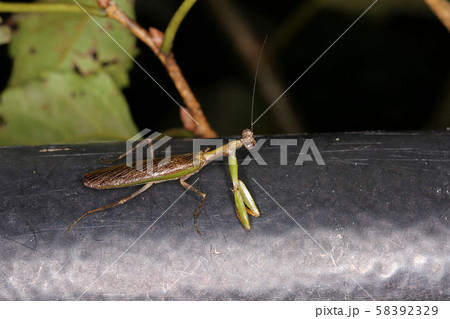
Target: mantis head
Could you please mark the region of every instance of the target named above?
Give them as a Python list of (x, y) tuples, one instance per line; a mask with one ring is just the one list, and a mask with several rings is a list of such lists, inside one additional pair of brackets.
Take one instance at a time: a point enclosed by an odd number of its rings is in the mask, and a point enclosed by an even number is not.
[(255, 147), (256, 143), (255, 139), (253, 137), (253, 132), (249, 129), (244, 129), (242, 133), (242, 140), (243, 144), (247, 149), (251, 149)]

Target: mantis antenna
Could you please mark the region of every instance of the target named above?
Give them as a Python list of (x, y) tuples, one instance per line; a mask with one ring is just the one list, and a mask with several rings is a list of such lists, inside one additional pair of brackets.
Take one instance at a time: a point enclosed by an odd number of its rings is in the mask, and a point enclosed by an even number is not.
[(265, 38), (259, 54), (255, 75), (254, 81), (252, 98), (251, 113), (251, 130), (253, 133), (253, 125), (254, 107), (255, 95), (257, 78), (258, 74), (259, 67), (262, 54), (263, 51), (268, 37), (268, 33)]

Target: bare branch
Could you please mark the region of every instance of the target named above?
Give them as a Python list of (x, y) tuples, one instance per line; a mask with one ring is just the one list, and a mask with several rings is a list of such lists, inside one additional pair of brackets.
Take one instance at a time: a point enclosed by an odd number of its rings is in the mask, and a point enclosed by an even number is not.
[[(218, 21), (233, 42), (234, 46), (249, 70), (251, 75), (255, 71), (261, 45), (245, 21), (241, 14), (233, 5), (229, 0), (210, 0), (205, 2), (210, 6), (211, 10), (215, 15)], [(260, 78), (258, 81), (258, 86), (259, 90), (265, 99), (270, 103), (282, 93), (285, 86), (279, 76), (274, 69), (263, 56), (259, 67), (260, 73)], [(276, 108), (272, 109), (275, 120), (283, 131), (291, 133), (305, 131), (300, 123), (299, 119), (297, 119), (292, 106), (286, 96), (283, 101), (279, 101)]]
[[(97, 0), (99, 6), (105, 9), (108, 16), (117, 21), (130, 30), (133, 34), (147, 45), (154, 53), (165, 67), (174, 84), (188, 109), (190, 114), (198, 125), (195, 125), (193, 131), (195, 135), (207, 138), (217, 136), (216, 132), (211, 128), (201, 108), (200, 104), (194, 95), (191, 89), (183, 75), (174, 57), (173, 53), (166, 54), (161, 51), (161, 46), (164, 41), (164, 33), (154, 28), (150, 28), (149, 32), (126, 15), (114, 2), (106, 0)], [(193, 127), (188, 125), (184, 127)], [(182, 111), (186, 111), (183, 107)]]
[(450, 33), (450, 2), (449, 2), (445, 0), (425, 0), (425, 2), (429, 5), (431, 9), (444, 25)]

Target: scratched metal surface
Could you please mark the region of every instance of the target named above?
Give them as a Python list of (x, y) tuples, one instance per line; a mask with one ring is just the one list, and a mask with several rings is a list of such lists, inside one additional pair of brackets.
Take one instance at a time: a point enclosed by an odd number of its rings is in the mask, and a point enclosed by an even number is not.
[[(135, 188), (99, 191), (82, 186), (81, 174), (104, 166), (97, 159), (107, 154), (116, 155), (124, 149), (120, 143), (56, 146), (60, 151), (41, 151), (52, 147), (0, 147), (0, 282), (0, 299), (7, 300), (328, 300), (450, 300), (450, 254), (450, 132), (437, 133), (364, 133), (312, 135), (327, 165), (322, 167), (310, 162), (300, 166), (293, 165), (306, 136), (290, 136), (298, 141), (298, 146), (288, 146), (288, 165), (280, 167), (278, 147), (265, 143), (260, 153), (269, 165), (260, 167), (253, 162), (240, 169), (240, 178), (246, 182), (262, 212), (260, 219), (251, 218), (252, 230), (246, 233), (235, 216), (230, 180), (226, 163), (216, 162), (204, 168), (196, 185), (208, 194), (198, 224), (204, 236), (196, 235), (192, 215), (199, 203), (198, 195), (188, 193), (180, 197), (184, 190), (177, 182), (158, 184), (125, 205), (86, 218), (67, 235), (62, 231), (83, 212), (115, 201), (130, 194)], [(172, 151), (188, 151), (191, 143), (180, 141), (172, 145)], [(248, 153), (245, 149), (237, 152), (241, 162)]]

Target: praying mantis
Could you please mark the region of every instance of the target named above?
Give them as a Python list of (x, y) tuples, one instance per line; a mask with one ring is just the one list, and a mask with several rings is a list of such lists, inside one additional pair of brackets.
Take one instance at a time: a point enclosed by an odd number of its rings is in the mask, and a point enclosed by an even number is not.
[[(233, 186), (232, 190), (234, 195), (237, 216), (246, 231), (251, 229), (249, 216), (260, 217), (260, 212), (251, 194), (244, 183), (238, 179), (238, 167), (236, 155), (236, 150), (244, 146), (249, 151), (257, 145), (251, 129), (245, 129), (242, 133), (242, 139), (232, 141), (216, 149), (171, 156), (170, 158), (156, 158), (149, 164), (147, 160), (133, 163), (129, 166), (123, 164), (100, 169), (83, 175), (84, 183), (87, 187), (98, 189), (105, 189), (118, 188), (145, 184), (144, 186), (129, 196), (124, 198), (117, 202), (84, 213), (67, 228), (65, 232), (69, 232), (75, 224), (88, 215), (112, 207), (123, 204), (150, 188), (153, 184), (179, 179), (181, 185), (188, 190), (192, 190), (203, 198), (194, 216), (194, 225), (197, 233), (201, 235), (197, 225), (197, 218), (206, 198), (206, 194), (202, 192), (186, 182), (188, 178), (197, 173), (206, 165), (218, 157), (228, 156), (228, 163)], [(252, 109), (252, 129), (253, 127), (253, 111), (256, 81), (262, 51), (267, 39), (266, 35), (258, 60), (253, 88)], [(147, 167), (146, 171), (137, 169), (139, 167)], [(119, 159), (127, 154), (123, 153)]]
[[(88, 215), (96, 212), (122, 204), (135, 197), (148, 189), (154, 184), (178, 179), (183, 187), (194, 192), (203, 198), (194, 216), (194, 223), (197, 233), (201, 235), (197, 225), (197, 218), (201, 208), (205, 201), (207, 195), (186, 182), (188, 178), (197, 173), (205, 166), (218, 157), (228, 156), (228, 161), (230, 173), (232, 181), (237, 215), (244, 228), (250, 230), (249, 214), (255, 217), (259, 217), (260, 213), (249, 191), (243, 182), (238, 179), (238, 167), (236, 155), (236, 150), (244, 146), (248, 151), (256, 146), (256, 142), (250, 129), (245, 129), (242, 133), (242, 138), (228, 143), (213, 150), (209, 150), (171, 156), (169, 159), (165, 158), (156, 158), (149, 164), (146, 159), (142, 162), (134, 162), (129, 166), (122, 164), (101, 169), (88, 173), (83, 176), (84, 184), (88, 187), (96, 189), (106, 189), (117, 188), (140, 185), (145, 185), (129, 196), (124, 198), (117, 202), (95, 209), (88, 211), (81, 216), (66, 229), (66, 232), (70, 231), (75, 224)], [(137, 166), (148, 168), (143, 170), (137, 169)]]

